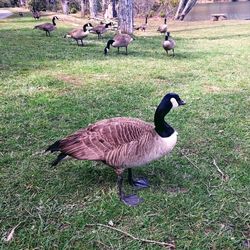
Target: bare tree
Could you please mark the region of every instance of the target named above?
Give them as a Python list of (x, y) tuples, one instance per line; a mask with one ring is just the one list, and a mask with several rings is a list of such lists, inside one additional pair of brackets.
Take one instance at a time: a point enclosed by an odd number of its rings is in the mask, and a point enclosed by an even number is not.
[(85, 16), (86, 2), (85, 0), (80, 0), (81, 12), (81, 17), (84, 17)]
[(97, 0), (89, 0), (90, 15), (91, 18), (95, 18), (97, 15), (97, 7), (98, 5)]
[(69, 13), (69, 0), (61, 0), (61, 2), (63, 13), (68, 15)]
[(133, 32), (133, 0), (120, 0), (119, 3), (118, 14), (119, 20), (119, 24), (121, 32), (124, 33), (132, 34)]

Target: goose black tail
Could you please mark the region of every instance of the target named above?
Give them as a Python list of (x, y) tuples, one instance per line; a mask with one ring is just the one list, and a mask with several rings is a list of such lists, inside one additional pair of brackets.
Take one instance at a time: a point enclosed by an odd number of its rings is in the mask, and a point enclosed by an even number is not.
[(56, 160), (55, 160), (50, 164), (53, 166), (55, 166), (67, 156), (66, 154), (62, 153), (61, 153), (57, 156)]
[(50, 151), (51, 153), (56, 151), (60, 151), (60, 140), (57, 141), (53, 144), (48, 147), (45, 151), (45, 152)]

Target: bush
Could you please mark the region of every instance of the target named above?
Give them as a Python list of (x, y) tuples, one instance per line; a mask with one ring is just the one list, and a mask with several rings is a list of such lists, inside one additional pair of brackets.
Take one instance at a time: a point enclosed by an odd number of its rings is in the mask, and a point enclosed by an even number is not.
[(10, 0), (0, 0), (0, 8), (7, 7), (11, 7), (12, 5)]
[(165, 11), (161, 11), (160, 13), (160, 17), (164, 18), (166, 15)]
[[(69, 3), (70, 13), (75, 13), (80, 10), (80, 6), (78, 1), (76, 0), (71, 0)], [(74, 11), (76, 12), (72, 12), (72, 10)]]
[(74, 14), (77, 13), (77, 9), (74, 7), (73, 7), (70, 9), (70, 13)]
[(29, 6), (31, 10), (42, 11), (46, 11), (46, 0), (29, 0), (28, 3)]

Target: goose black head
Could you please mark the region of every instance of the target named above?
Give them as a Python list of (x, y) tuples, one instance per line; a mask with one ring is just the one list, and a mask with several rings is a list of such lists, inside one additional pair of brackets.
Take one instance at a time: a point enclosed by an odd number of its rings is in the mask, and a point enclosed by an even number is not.
[(110, 26), (111, 27), (112, 26), (112, 22), (108, 22), (110, 23), (105, 24), (105, 28), (108, 28)]
[(87, 23), (83, 25), (83, 31), (86, 32), (87, 30), (91, 30), (93, 27), (91, 23)]
[(108, 39), (107, 45), (104, 50), (104, 54), (107, 55), (108, 51), (109, 51), (110, 47), (114, 42), (113, 38), (112, 40), (111, 38), (109, 41)]
[(171, 105), (171, 108), (176, 108), (178, 107), (186, 104), (186, 102), (180, 98), (178, 94), (174, 93), (170, 93), (166, 94), (162, 100), (160, 105), (165, 107)]

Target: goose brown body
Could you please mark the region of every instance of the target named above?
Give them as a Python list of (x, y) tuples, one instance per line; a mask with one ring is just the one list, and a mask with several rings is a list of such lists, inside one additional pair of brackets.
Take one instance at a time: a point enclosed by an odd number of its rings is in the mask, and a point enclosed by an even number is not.
[(59, 151), (60, 153), (57, 158), (52, 164), (54, 166), (56, 165), (67, 156), (80, 160), (100, 161), (113, 168), (117, 174), (119, 195), (120, 198), (126, 205), (135, 206), (143, 200), (135, 195), (126, 196), (122, 190), (123, 176), (124, 169), (128, 169), (128, 173), (129, 183), (134, 186), (142, 188), (148, 187), (148, 183), (146, 179), (133, 179), (132, 174), (132, 168), (146, 164), (158, 159), (172, 151), (177, 141), (177, 133), (170, 125), (165, 122), (164, 118), (171, 109), (186, 104), (176, 93), (169, 93), (162, 99), (155, 112), (154, 121), (154, 125), (136, 118), (124, 117), (119, 117), (102, 120), (81, 129), (49, 146), (46, 151), (55, 152)]
[(101, 24), (94, 27), (91, 31), (91, 32), (96, 34), (98, 35), (98, 39), (102, 37), (102, 33), (103, 35), (106, 31), (107, 32), (108, 27), (111, 26), (111, 23), (107, 23), (109, 24)]
[(148, 25), (148, 14), (145, 18), (145, 23), (141, 25), (140, 26), (135, 28), (135, 30), (140, 30), (145, 31)]
[(66, 37), (74, 39), (77, 43), (78, 45), (78, 41), (82, 41), (81, 42), (83, 46), (83, 42), (82, 40), (88, 36), (89, 32), (89, 30), (87, 30), (87, 27), (92, 27), (91, 23), (88, 23), (84, 25), (82, 29), (74, 29), (67, 33)]
[(174, 39), (170, 38), (170, 34), (171, 33), (167, 32), (165, 38), (165, 39), (162, 44), (163, 47), (166, 52), (168, 53), (168, 51), (172, 50), (173, 52), (173, 57), (174, 55), (174, 49), (176, 45), (176, 43)]
[(164, 24), (159, 26), (157, 30), (158, 31), (161, 33), (166, 33), (167, 32), (167, 28), (168, 28), (166, 23), (167, 19), (165, 17), (164, 22)]
[(52, 23), (45, 23), (38, 25), (35, 26), (34, 29), (38, 29), (42, 30), (46, 32), (46, 37), (48, 33), (50, 37), (50, 32), (55, 30), (56, 28), (56, 26), (55, 19), (59, 19), (56, 16), (54, 18), (53, 16)]
[(133, 39), (130, 35), (126, 34), (118, 34), (116, 35), (115, 35), (113, 39), (115, 41), (112, 44), (113, 47), (126, 47), (131, 43)]
[(100, 121), (85, 128), (79, 130), (73, 134), (59, 141), (58, 150), (67, 155), (80, 160), (91, 160), (102, 161), (111, 167), (115, 168), (116, 172), (121, 173), (125, 169), (129, 167), (134, 167), (143, 165), (159, 158), (166, 154), (172, 150), (177, 140), (176, 134), (168, 141), (161, 138), (156, 132), (153, 125), (138, 119), (134, 118), (117, 117)]
[(119, 48), (121, 47), (125, 47), (126, 49), (126, 55), (127, 53), (127, 48), (129, 44), (133, 41), (133, 39), (130, 35), (126, 34), (118, 34), (116, 35), (115, 35), (113, 39), (108, 40), (107, 45), (104, 50), (105, 55), (106, 55), (110, 48), (110, 46), (118, 48), (118, 52), (119, 52)]

